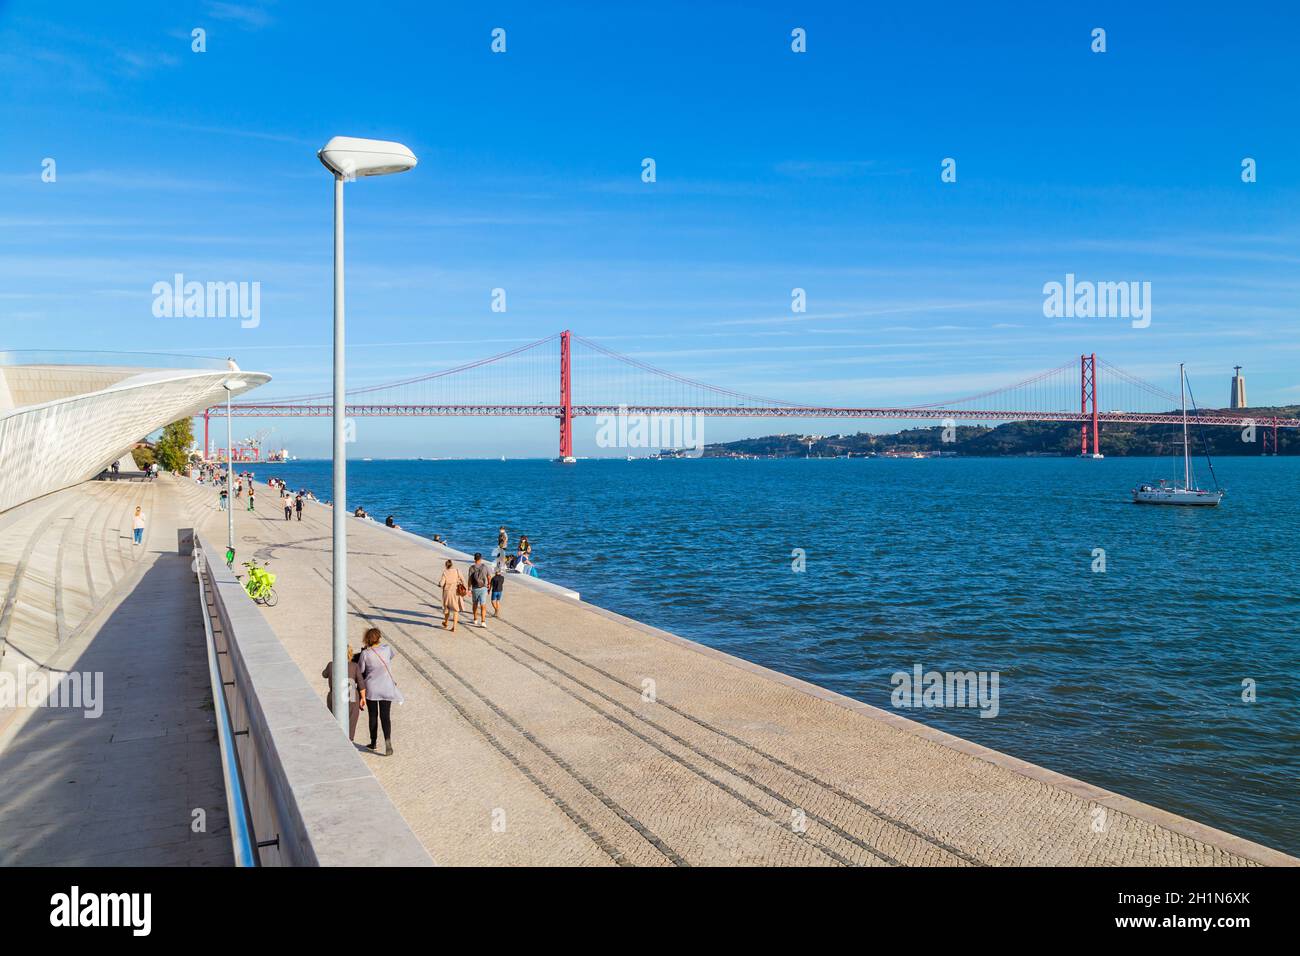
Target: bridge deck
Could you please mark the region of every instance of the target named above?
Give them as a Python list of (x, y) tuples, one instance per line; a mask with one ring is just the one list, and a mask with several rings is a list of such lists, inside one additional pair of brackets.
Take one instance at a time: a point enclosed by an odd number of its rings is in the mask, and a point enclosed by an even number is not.
[[(0, 677), (25, 690), (27, 675), (61, 670), (102, 675), (102, 715), (93, 719), (71, 708), (0, 707), (0, 865), (231, 865), (232, 855), (208, 677), (204, 632), (189, 558), (178, 554), (176, 530), (187, 508), (175, 483), (89, 482), (0, 513), (0, 650)], [(131, 514), (138, 503), (149, 518), (144, 546), (131, 545)], [(197, 833), (192, 825), (196, 808), (206, 812), (205, 827)]]
[[(394, 673), (408, 701), (393, 710), (396, 754), (388, 758), (365, 754), (380, 781), (435, 859), (448, 864), (680, 864), (913, 865), (1048, 864), (1225, 865), (1299, 862), (1274, 851), (1030, 765), (587, 605), (530, 589), (513, 575), (506, 588), (502, 619), (445, 633), (435, 587), (441, 561), (437, 553), (368, 521), (349, 519), (351, 630), (357, 644), (366, 625), (379, 625), (397, 652)], [(236, 512), (240, 553), (270, 560), (281, 602), (263, 613), (305, 674), (320, 685), (330, 643), (330, 511), (310, 504), (302, 521), (287, 522), (266, 493), (255, 516)], [(211, 489), (185, 485), (205, 532), (220, 540), (225, 525)], [(646, 679), (654, 681), (657, 702), (642, 698)], [(1106, 809), (1102, 831), (1093, 830), (1098, 805)], [(364, 715), (357, 734), (358, 747), (367, 739)]]

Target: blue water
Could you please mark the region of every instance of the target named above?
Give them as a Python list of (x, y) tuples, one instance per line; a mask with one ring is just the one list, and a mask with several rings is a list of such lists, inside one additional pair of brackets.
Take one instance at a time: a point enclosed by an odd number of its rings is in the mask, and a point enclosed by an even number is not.
[[(1295, 574), (1300, 548), (1300, 458), (1226, 458), (1215, 463), (1229, 496), (1218, 510), (1134, 506), (1128, 494), (1137, 480), (1170, 473), (1169, 463), (1115, 458), (1105, 460), (1045, 459), (583, 461), (571, 467), (544, 461), (351, 461), (349, 502), (422, 534), (440, 533), (461, 550), (490, 552), (499, 523), (530, 536), (542, 577), (576, 588), (589, 601), (884, 708), (891, 708), (891, 673), (923, 670), (1000, 672), (999, 714), (989, 720), (974, 709), (910, 709), (904, 714), (987, 746), (1294, 853), (1300, 850), (1300, 665)], [(261, 465), (257, 477), (277, 476), (329, 498), (329, 462)], [(794, 548), (806, 552), (806, 572), (791, 571)], [(1243, 702), (1243, 680), (1255, 681), (1257, 701)], [(1105, 549), (1106, 571), (1093, 572), (1095, 548)]]

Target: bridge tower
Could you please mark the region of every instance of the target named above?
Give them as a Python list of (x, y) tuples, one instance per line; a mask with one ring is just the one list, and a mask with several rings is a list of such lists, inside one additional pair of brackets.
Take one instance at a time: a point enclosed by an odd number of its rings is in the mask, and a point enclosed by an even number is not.
[(571, 367), (571, 331), (565, 330), (560, 334), (560, 439), (559, 458), (561, 462), (572, 463), (576, 460), (573, 455), (572, 426)]
[[(1099, 431), (1096, 386), (1096, 353), (1081, 355), (1081, 412), (1085, 419), (1089, 416), (1089, 403), (1091, 403), (1090, 421), (1092, 440), (1091, 457), (1101, 457), (1099, 449)], [(1081, 426), (1081, 457), (1090, 457), (1088, 436), (1089, 423), (1086, 419)]]
[(1263, 438), (1261, 451), (1263, 455), (1267, 455), (1271, 454), (1275, 456), (1279, 453), (1278, 444), (1278, 421), (1276, 416), (1272, 419), (1271, 428), (1266, 425), (1263, 431)]

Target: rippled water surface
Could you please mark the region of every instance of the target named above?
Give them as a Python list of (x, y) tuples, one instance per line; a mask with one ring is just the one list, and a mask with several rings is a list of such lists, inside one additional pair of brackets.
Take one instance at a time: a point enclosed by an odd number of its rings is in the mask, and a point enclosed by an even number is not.
[[(422, 534), (440, 533), (459, 549), (491, 551), (499, 523), (531, 538), (542, 577), (579, 589), (584, 599), (887, 709), (896, 670), (999, 671), (999, 714), (984, 720), (972, 709), (911, 709), (904, 714), (986, 745), (1293, 853), (1300, 852), (1300, 681), (1296, 569), (1300, 546), (1300, 458), (1229, 458), (1215, 463), (1229, 496), (1218, 510), (1134, 506), (1127, 497), (1136, 480), (1170, 473), (1170, 464), (1132, 459), (731, 460), (583, 461), (571, 467), (544, 461), (351, 461), (349, 502)], [(329, 462), (259, 465), (258, 478), (275, 475), (329, 498)], [(806, 552), (806, 572), (792, 572), (792, 550)], [(1256, 681), (1258, 701), (1242, 702), (1244, 680)], [(1105, 549), (1106, 572), (1093, 572), (1096, 548)]]

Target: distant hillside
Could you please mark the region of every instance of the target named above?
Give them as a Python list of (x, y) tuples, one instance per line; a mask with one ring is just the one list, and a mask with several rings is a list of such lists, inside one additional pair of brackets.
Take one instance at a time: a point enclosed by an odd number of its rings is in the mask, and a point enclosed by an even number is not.
[[(938, 452), (969, 456), (1006, 456), (1079, 455), (1081, 430), (1078, 423), (1012, 422), (993, 427), (958, 425), (950, 436), (955, 440), (943, 442), (944, 426), (912, 428), (889, 434), (874, 435), (862, 432), (850, 435), (818, 436), (787, 434), (705, 445), (703, 457), (830, 457), (919, 452)], [(1161, 456), (1179, 453), (1182, 434), (1177, 426), (1165, 425), (1100, 424), (1100, 450), (1107, 456)], [(1263, 430), (1257, 428), (1253, 444), (1243, 440), (1242, 428), (1213, 427), (1191, 428), (1192, 448), (1199, 453), (1205, 441), (1214, 456), (1262, 454)], [(1296, 430), (1279, 429), (1280, 455), (1300, 454), (1300, 436)], [(1254, 416), (1296, 417), (1300, 406), (1241, 410), (1243, 414)]]

